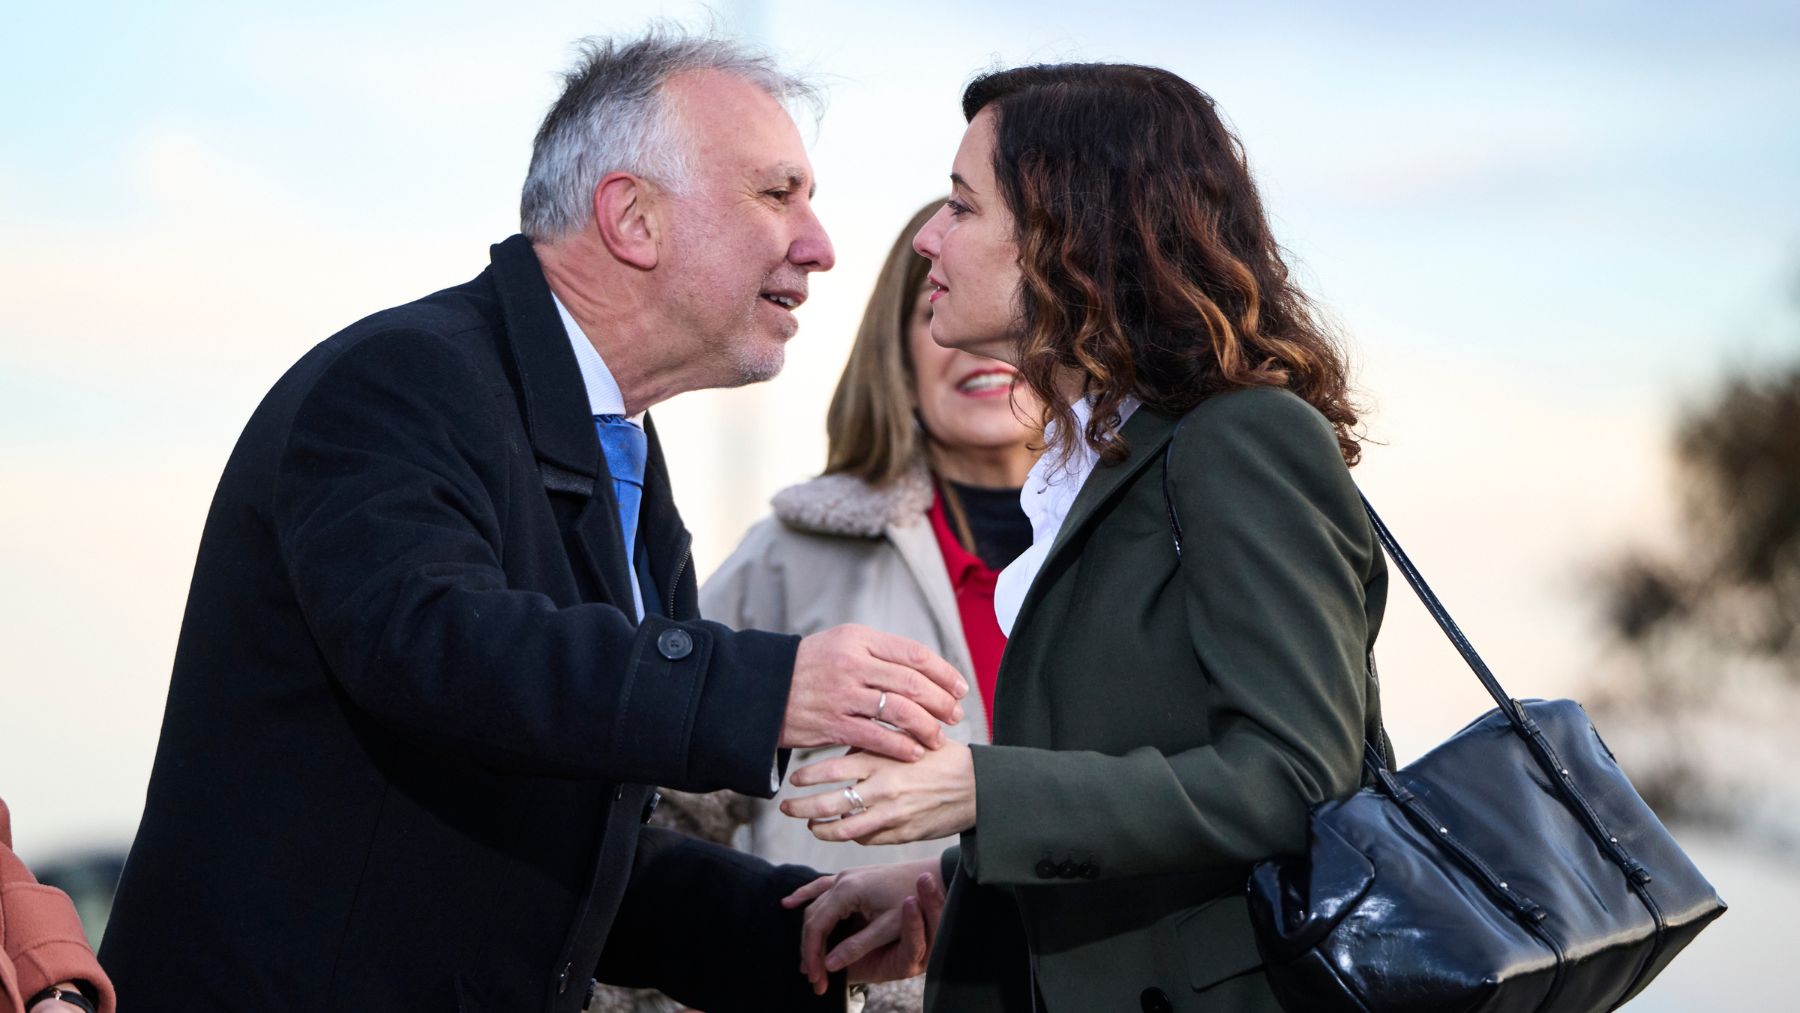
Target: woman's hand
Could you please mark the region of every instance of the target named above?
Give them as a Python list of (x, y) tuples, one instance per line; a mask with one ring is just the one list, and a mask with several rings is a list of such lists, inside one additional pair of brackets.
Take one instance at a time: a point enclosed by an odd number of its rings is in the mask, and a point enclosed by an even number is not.
[[(27, 1013), (86, 1013), (84, 1007), (55, 998), (45, 998), (33, 1004), (28, 1008)], [(63, 991), (73, 994), (78, 992), (77, 987), (71, 982), (63, 982), (55, 986)]]
[[(802, 932), (800, 969), (820, 995), (824, 993), (831, 973), (848, 967), (851, 983), (898, 980), (924, 973), (946, 897), (937, 859), (927, 859), (913, 862), (853, 868), (833, 876), (820, 877), (781, 900), (785, 908), (807, 905)], [(848, 918), (857, 930), (827, 953), (826, 947), (836, 927)]]
[[(976, 826), (976, 789), (971, 749), (964, 743), (949, 741), (910, 764), (857, 752), (800, 767), (791, 776), (792, 784), (803, 787), (840, 781), (856, 781), (852, 789), (838, 789), (781, 802), (781, 810), (788, 815), (809, 820), (809, 828), (817, 838), (827, 841), (853, 840), (863, 844), (895, 844), (952, 836)], [(857, 814), (850, 790), (860, 799), (865, 810)]]

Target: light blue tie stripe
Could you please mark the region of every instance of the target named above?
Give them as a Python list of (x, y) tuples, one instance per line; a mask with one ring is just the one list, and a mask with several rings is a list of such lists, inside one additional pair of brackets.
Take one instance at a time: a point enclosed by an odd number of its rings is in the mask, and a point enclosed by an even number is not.
[(648, 447), (646, 434), (638, 425), (620, 415), (604, 414), (594, 416), (597, 432), (612, 480), (624, 544), (628, 572), (630, 576), (637, 616), (641, 620), (643, 616), (642, 600), (635, 565), (635, 549)]

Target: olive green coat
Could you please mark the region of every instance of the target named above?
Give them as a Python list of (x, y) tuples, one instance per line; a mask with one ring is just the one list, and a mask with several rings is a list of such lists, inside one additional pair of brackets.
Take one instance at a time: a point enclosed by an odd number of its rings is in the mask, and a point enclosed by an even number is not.
[(929, 970), (927, 1010), (1029, 1010), (1032, 974), (1050, 1012), (1170, 1010), (1245, 1013), (1279, 1009), (1263, 977), (1242, 897), (1248, 869), (1262, 858), (1304, 850), (1308, 807), (1358, 788), (1365, 733), (1379, 736), (1377, 692), (1367, 660), (1385, 604), (1385, 564), (1329, 424), (1312, 407), (1286, 390), (1259, 389), (1218, 395), (1193, 410), (1174, 441), (1168, 479), (1185, 540), (1177, 558), (1164, 496), (1164, 453), (1176, 420), (1141, 408), (1122, 428), (1130, 455), (1117, 466), (1099, 466), (1083, 486), (1022, 606), (999, 673), (993, 746), (974, 746), (977, 824), (946, 857), (950, 894)]

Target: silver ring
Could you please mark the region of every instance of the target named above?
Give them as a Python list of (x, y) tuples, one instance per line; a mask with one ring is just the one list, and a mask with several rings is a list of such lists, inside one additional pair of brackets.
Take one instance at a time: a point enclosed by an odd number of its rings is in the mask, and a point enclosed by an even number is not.
[(887, 691), (881, 691), (877, 708), (872, 720), (880, 721), (884, 720), (884, 712), (888, 697)]
[(842, 790), (851, 807), (848, 815), (852, 816), (859, 815), (866, 811), (868, 807), (855, 788), (847, 786)]

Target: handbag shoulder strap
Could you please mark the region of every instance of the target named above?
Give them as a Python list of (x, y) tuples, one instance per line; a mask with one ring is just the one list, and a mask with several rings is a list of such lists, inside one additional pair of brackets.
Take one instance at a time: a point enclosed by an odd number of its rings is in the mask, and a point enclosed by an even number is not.
[(1521, 705), (1507, 693), (1440, 600), (1364, 495), (1359, 489), (1358, 496), (1382, 546), (1417, 596), (1476, 676), (1495, 703), (1514, 725), (1522, 730), (1525, 718)]
[[(1359, 491), (1359, 497), (1379, 542), (1498, 706), (1513, 730), (1526, 742), (1547, 783), (1567, 804), (1595, 844), (1639, 887), (1652, 881), (1652, 873), (1628, 852), (1617, 836), (1609, 831), (1559, 758), (1540, 727), (1530, 719), (1522, 705), (1507, 694), (1368, 501)], [(1378, 745), (1365, 741), (1364, 765), (1384, 792), (1404, 806), (1413, 798), (1410, 791), (1390, 771)], [(1177, 556), (1181, 555), (1182, 531), (1174, 505), (1170, 464), (1175, 440), (1181, 427), (1179, 421), (1164, 452), (1163, 489)]]
[[(1520, 704), (1509, 696), (1366, 498), (1359, 490), (1358, 495), (1379, 542), (1401, 572), (1407, 582), (1511, 724), (1522, 734), (1528, 734), (1526, 717)], [(1175, 552), (1178, 558), (1182, 555), (1183, 533), (1173, 496), (1171, 461), (1176, 439), (1188, 416), (1183, 416), (1177, 423), (1164, 449), (1163, 490)]]

